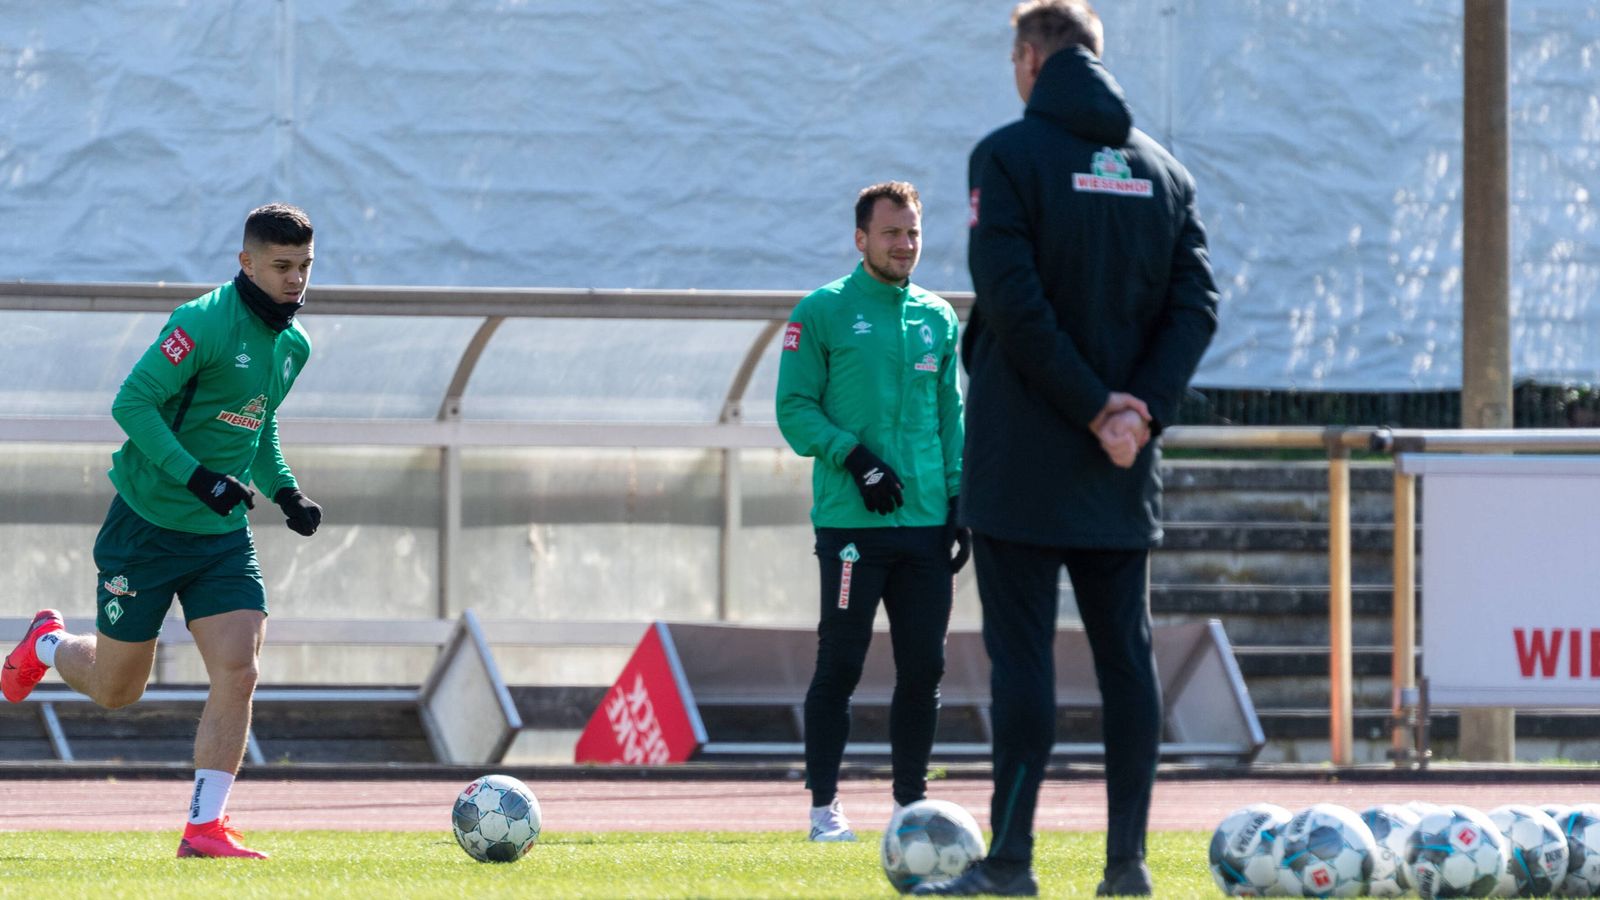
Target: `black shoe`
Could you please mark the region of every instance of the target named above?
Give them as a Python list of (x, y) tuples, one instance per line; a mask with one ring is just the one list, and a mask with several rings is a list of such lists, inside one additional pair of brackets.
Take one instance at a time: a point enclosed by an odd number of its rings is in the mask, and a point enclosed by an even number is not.
[(1038, 887), (1034, 874), (1028, 866), (999, 871), (997, 867), (979, 862), (966, 870), (961, 876), (947, 881), (920, 884), (911, 891), (912, 895), (929, 896), (1038, 896)]
[(1096, 896), (1150, 896), (1153, 890), (1150, 872), (1144, 862), (1136, 859), (1106, 866), (1103, 879), (1096, 889)]

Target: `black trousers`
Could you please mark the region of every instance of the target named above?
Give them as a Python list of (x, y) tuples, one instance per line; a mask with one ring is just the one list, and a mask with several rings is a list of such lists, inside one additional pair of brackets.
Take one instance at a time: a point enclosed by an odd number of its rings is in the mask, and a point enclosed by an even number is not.
[(1013, 543), (974, 534), (974, 558), (983, 612), (983, 636), (991, 664), (994, 784), (990, 818), (995, 837), (988, 857), (1007, 863), (1031, 863), (1035, 809), (1044, 772), (1055, 737), (1056, 706), (1053, 649), (1057, 615), (1060, 567), (1068, 570), (1093, 657), (1101, 694), (1108, 816), (1107, 861), (1143, 858), (1149, 805), (1158, 758), (1162, 724), (1162, 699), (1153, 656), (1148, 601), (1148, 550), (1103, 550), (1052, 548)]
[(807, 781), (814, 806), (825, 806), (835, 798), (840, 764), (850, 731), (850, 699), (859, 681), (870, 644), (878, 602), (882, 600), (889, 622), (896, 676), (890, 711), (890, 736), (894, 799), (904, 805), (925, 797), (927, 768), (937, 723), (945, 644), (953, 597), (950, 549), (944, 546), (942, 526), (863, 529), (817, 529), (815, 547), (821, 570), (821, 597), (816, 668), (805, 699), (805, 742)]

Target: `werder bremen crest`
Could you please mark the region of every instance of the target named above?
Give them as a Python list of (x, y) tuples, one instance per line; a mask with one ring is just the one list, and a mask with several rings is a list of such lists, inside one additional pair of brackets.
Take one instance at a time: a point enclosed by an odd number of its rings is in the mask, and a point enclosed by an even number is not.
[(125, 611), (118, 598), (125, 596), (132, 597), (137, 595), (137, 591), (130, 589), (128, 579), (123, 575), (117, 575), (103, 583), (103, 588), (113, 596), (104, 608), (106, 616), (110, 623), (114, 624), (121, 618)]
[(1092, 171), (1094, 175), (1106, 178), (1121, 179), (1130, 178), (1132, 174), (1131, 169), (1126, 160), (1125, 154), (1120, 150), (1107, 147), (1094, 153), (1092, 160)]

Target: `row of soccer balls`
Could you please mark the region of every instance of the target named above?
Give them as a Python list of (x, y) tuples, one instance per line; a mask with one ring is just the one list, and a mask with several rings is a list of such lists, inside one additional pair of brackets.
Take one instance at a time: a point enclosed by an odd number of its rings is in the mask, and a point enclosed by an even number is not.
[(1376, 805), (1359, 814), (1337, 804), (1319, 803), (1292, 815), (1283, 807), (1262, 803), (1245, 807), (1228, 815), (1214, 832), (1209, 850), (1209, 868), (1218, 886), (1230, 896), (1399, 896), (1413, 890), (1423, 897), (1461, 897), (1600, 896), (1600, 804), (1498, 807), (1487, 815), (1469, 806), (1420, 803)]

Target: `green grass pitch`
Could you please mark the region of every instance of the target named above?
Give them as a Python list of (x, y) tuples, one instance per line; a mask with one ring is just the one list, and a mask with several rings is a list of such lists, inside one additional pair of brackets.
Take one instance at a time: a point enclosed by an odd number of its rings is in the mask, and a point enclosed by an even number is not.
[[(461, 851), (449, 832), (245, 832), (248, 844), (273, 856), (268, 861), (175, 859), (177, 832), (0, 832), (0, 897), (66, 898), (77, 897), (149, 898), (153, 900), (318, 897), (444, 898), (543, 897), (570, 898), (843, 898), (898, 897), (880, 872), (877, 834), (864, 832), (856, 844), (813, 845), (798, 832), (734, 833), (546, 833), (523, 860), (513, 864), (478, 864)], [(1039, 835), (1036, 864), (1043, 897), (1091, 897), (1098, 881), (1104, 837), (1100, 834), (1048, 833)], [(1219, 896), (1204, 865), (1209, 834), (1152, 833), (1149, 858), (1159, 897)]]

